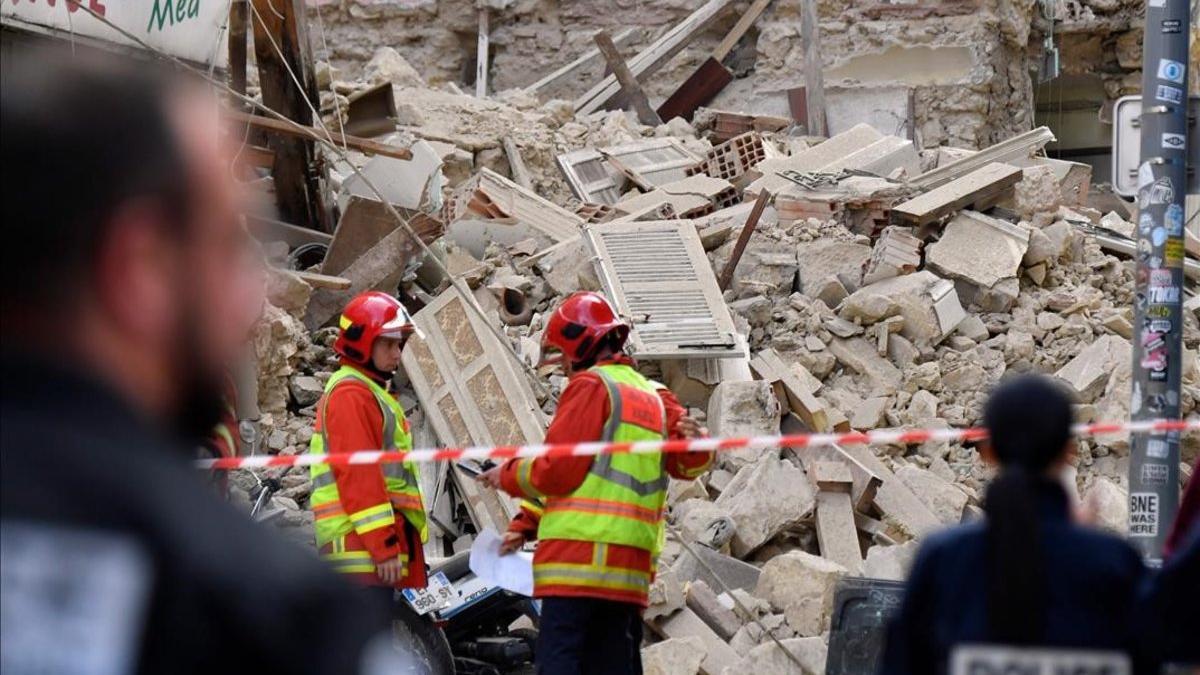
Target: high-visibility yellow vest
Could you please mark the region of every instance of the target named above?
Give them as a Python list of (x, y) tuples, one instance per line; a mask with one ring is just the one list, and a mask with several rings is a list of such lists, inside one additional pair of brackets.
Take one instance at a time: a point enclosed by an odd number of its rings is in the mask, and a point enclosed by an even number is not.
[[(564, 539), (630, 546), (654, 552), (660, 549), (660, 535), (668, 481), (662, 453), (622, 453), (597, 455), (583, 483), (571, 494), (563, 497), (547, 496), (538, 534), (540, 539)], [(603, 439), (620, 442), (659, 440), (665, 438), (665, 410), (654, 385), (630, 366), (621, 364), (607, 364), (591, 368), (591, 372), (598, 374), (608, 390), (611, 414), (605, 425)]]
[[(412, 462), (388, 462), (379, 464), (385, 480), (389, 501), (349, 514), (342, 509), (334, 474), (328, 465), (320, 464), (309, 467), (314, 489), (310, 498), (318, 547), (332, 543), (333, 555), (328, 557), (342, 572), (372, 572), (375, 567), (367, 556), (347, 554), (345, 561), (337, 557), (345, 536), (354, 531), (362, 534), (395, 524), (395, 512), (399, 512), (418, 530), (422, 543), (428, 539), (427, 519), (419, 487), (419, 467)], [(375, 396), (384, 420), (382, 437), (385, 451), (411, 450), (412, 445), (411, 435), (406, 430), (404, 411), (398, 402), (373, 380), (352, 367), (343, 366), (330, 378), (325, 387), (325, 401), (339, 383), (347, 379), (354, 379), (366, 385)], [(325, 427), (325, 402), (322, 402), (320, 426), (310, 442), (310, 454), (325, 454), (327, 442)]]

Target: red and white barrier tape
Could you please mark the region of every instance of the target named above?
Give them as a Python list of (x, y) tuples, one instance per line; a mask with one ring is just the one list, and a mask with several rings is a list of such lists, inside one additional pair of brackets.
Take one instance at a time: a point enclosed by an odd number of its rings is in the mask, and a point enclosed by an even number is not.
[[(451, 461), (467, 459), (507, 459), (517, 457), (537, 457), (590, 456), (601, 454), (662, 452), (667, 453), (725, 451), (746, 449), (797, 448), (835, 444), (915, 444), (935, 440), (978, 441), (988, 436), (984, 428), (881, 430), (845, 433), (820, 433), (721, 439), (713, 438), (682, 440), (629, 442), (596, 442), (515, 446), (482, 446), (462, 448), (415, 449), (407, 452), (363, 451), (329, 454), (266, 455), (200, 460), (196, 464), (203, 469), (226, 469), (303, 466), (318, 464), (369, 464), (405, 461)], [(1153, 420), (1119, 423), (1102, 423), (1075, 425), (1074, 434), (1081, 436), (1130, 432), (1162, 432), (1200, 429), (1200, 420)]]

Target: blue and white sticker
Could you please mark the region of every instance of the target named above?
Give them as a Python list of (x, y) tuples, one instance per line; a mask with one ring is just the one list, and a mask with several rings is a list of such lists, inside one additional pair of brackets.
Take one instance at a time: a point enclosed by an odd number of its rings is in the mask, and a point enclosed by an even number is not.
[(1164, 439), (1156, 439), (1152, 438), (1147, 441), (1146, 446), (1146, 452), (1148, 457), (1159, 459), (1165, 459), (1169, 454), (1169, 443)]
[(1163, 133), (1161, 136), (1161, 144), (1162, 148), (1183, 151), (1186, 145), (1186, 135), (1177, 133)]
[(1166, 241), (1167, 235), (1166, 230), (1162, 227), (1155, 227), (1151, 233), (1151, 240), (1155, 246), (1160, 246)]
[(1183, 233), (1183, 209), (1181, 205), (1173, 203), (1166, 206), (1164, 217), (1164, 225), (1166, 232), (1169, 236), (1181, 236)]
[(1178, 104), (1182, 102), (1184, 93), (1182, 88), (1165, 85), (1156, 85), (1156, 98), (1161, 101)]
[(1185, 65), (1180, 62), (1164, 58), (1159, 60), (1157, 75), (1158, 79), (1160, 79), (1179, 84), (1184, 84)]
[(1157, 305), (1164, 305), (1179, 302), (1180, 298), (1180, 290), (1178, 286), (1169, 286), (1167, 287), (1154, 287), (1148, 288), (1146, 296), (1149, 303)]

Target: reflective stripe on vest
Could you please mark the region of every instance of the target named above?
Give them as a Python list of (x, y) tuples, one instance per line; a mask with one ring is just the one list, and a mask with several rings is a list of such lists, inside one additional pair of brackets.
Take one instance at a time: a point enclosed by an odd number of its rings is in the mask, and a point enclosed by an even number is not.
[[(539, 526), (539, 538), (576, 540), (626, 545), (653, 552), (658, 549), (663, 509), (668, 481), (662, 453), (617, 453), (596, 456), (583, 483), (572, 494), (562, 497), (546, 497), (545, 512)], [(604, 426), (604, 440), (627, 442), (646, 440), (660, 440), (665, 437), (665, 409), (654, 385), (628, 365), (608, 364), (592, 368), (604, 384), (609, 394), (610, 414)], [(583, 578), (578, 570), (563, 568), (556, 571), (560, 577), (573, 576)], [(603, 577), (606, 572), (593, 565), (593, 571)], [(548, 572), (542, 572), (540, 578), (548, 578)], [(627, 575), (629, 571), (622, 571), (615, 576)], [(616, 577), (608, 577), (608, 581), (616, 582)], [(535, 580), (540, 574), (535, 568)]]
[[(364, 533), (395, 523), (395, 513), (400, 512), (420, 533), (421, 541), (426, 541), (428, 536), (426, 516), (419, 488), (419, 470), (416, 464), (407, 462), (390, 462), (379, 465), (388, 493), (388, 501), (351, 514), (345, 513), (339, 498), (335, 476), (328, 465), (315, 465), (309, 468), (314, 490), (309, 500), (313, 511), (317, 544), (321, 546), (339, 540), (353, 531)], [(345, 379), (354, 379), (366, 385), (378, 403), (383, 420), (383, 445), (386, 450), (411, 450), (411, 438), (405, 429), (403, 409), (382, 387), (354, 368), (343, 366), (327, 381), (324, 398), (319, 405), (321, 417), (319, 427), (310, 444), (310, 453), (324, 455), (328, 442), (325, 420), (325, 405), (333, 389)]]
[[(376, 566), (368, 551), (362, 550), (346, 551), (345, 537), (335, 537), (327, 546), (329, 550), (321, 552), (319, 557), (332, 566), (336, 572), (351, 574), (357, 573), (375, 574)], [(402, 571), (401, 576), (407, 576), (408, 572), (409, 554), (403, 553), (396, 557), (402, 564)]]

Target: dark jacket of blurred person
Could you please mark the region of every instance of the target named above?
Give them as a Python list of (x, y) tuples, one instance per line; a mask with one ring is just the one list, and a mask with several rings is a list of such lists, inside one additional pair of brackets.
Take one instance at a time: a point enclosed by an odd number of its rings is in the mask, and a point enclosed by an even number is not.
[(1070, 457), (1071, 402), (1052, 382), (1027, 376), (1002, 385), (993, 395), (985, 408), (985, 423), (992, 439), (984, 454), (1000, 464), (1000, 472), (989, 486), (985, 501), (986, 519), (932, 536), (922, 544), (909, 575), (902, 607), (889, 626), (880, 672), (889, 675), (932, 675), (947, 673), (954, 648), (973, 644), (1118, 652), (1128, 655), (1136, 673), (1153, 673), (1153, 656), (1139, 650), (1135, 614), (1138, 587), (1145, 574), (1139, 555), (1122, 539), (1072, 522), (1067, 495), (1054, 475)]
[(312, 555), (251, 522), (213, 494), (192, 464), (196, 446), (219, 419), (222, 378), (262, 308), (261, 274), (243, 225), (215, 103), (203, 91), (144, 63), (125, 67), (81, 50), (78, 60), (47, 53), (5, 55), (0, 100), (0, 145), (5, 169), (0, 200), (6, 235), (2, 268), (0, 399), (0, 671), (7, 673), (360, 673), (396, 657), (379, 634), (386, 626), (386, 610), (361, 597)]

